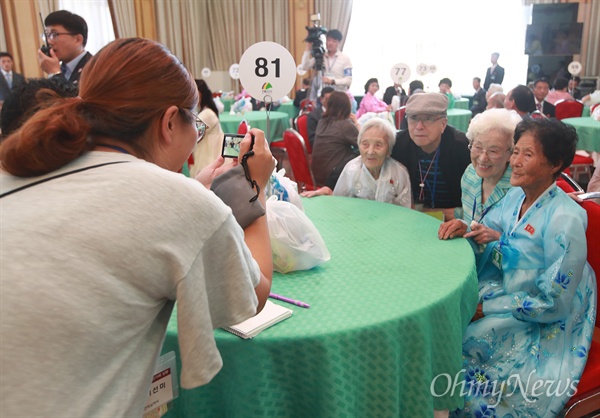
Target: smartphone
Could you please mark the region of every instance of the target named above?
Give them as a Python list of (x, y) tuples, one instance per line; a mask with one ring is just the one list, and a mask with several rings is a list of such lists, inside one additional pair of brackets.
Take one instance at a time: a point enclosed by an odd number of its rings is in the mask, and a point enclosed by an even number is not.
[(241, 134), (225, 134), (222, 147), (222, 151), (221, 155), (225, 158), (238, 158), (240, 155), (240, 145), (245, 135)]

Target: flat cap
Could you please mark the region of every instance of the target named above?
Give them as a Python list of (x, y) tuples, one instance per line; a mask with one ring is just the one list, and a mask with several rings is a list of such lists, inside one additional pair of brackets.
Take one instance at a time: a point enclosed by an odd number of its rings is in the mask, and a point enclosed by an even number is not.
[(406, 106), (406, 114), (409, 115), (428, 114), (433, 115), (446, 115), (449, 102), (448, 98), (443, 94), (435, 92), (429, 93), (421, 93), (413, 94), (409, 99)]

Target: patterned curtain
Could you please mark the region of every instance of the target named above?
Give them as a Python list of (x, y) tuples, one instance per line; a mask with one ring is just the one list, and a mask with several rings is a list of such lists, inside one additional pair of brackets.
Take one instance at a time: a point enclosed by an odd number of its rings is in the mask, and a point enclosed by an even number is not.
[(115, 38), (125, 38), (138, 36), (137, 31), (135, 11), (135, 6), (133, 0), (108, 0), (108, 2), (114, 27), (115, 34)]

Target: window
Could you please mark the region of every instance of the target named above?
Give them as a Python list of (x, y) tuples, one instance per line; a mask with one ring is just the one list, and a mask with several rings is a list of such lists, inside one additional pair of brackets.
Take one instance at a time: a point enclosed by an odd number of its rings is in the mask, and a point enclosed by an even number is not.
[(59, 4), (60, 10), (67, 10), (80, 16), (85, 20), (88, 26), (88, 38), (86, 50), (93, 54), (95, 54), (104, 46), (115, 39), (111, 16), (107, 0), (88, 0), (84, 1), (78, 0), (59, 0)]
[[(407, 90), (409, 81), (419, 79), (423, 81), (426, 91), (438, 91), (438, 81), (446, 76), (453, 81), (453, 94), (468, 95), (473, 94), (472, 79), (479, 76), (484, 81), (487, 68), (491, 66), (490, 57), (492, 52), (500, 52), (499, 64), (507, 70), (502, 84), (505, 92), (519, 84), (525, 84), (527, 72), (527, 57), (524, 52), (526, 26), (529, 22), (531, 7), (522, 5), (522, 0), (459, 0), (452, 2), (436, 0), (402, 1), (392, 0), (354, 0), (351, 20), (344, 51), (353, 62), (353, 82), (350, 91), (356, 95), (364, 95), (364, 85), (369, 78), (378, 77), (381, 88), (377, 95), (381, 97), (386, 87), (392, 85), (390, 70), (397, 63), (405, 63), (411, 68), (411, 76), (402, 86)], [(437, 66), (437, 72), (420, 77), (416, 72), (417, 65), (422, 63)]]

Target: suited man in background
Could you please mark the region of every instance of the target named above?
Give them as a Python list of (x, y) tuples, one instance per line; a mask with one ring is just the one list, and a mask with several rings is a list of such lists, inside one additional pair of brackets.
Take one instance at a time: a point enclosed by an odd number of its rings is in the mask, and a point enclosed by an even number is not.
[(548, 79), (544, 78), (541, 78), (534, 81), (533, 93), (535, 97), (536, 110), (538, 110), (548, 117), (555, 117), (555, 106), (549, 102), (545, 100), (545, 99), (549, 92), (550, 88), (550, 83)]
[(13, 59), (11, 54), (7, 52), (0, 52), (0, 70), (1, 74), (0, 79), (0, 102), (2, 102), (6, 99), (12, 88), (24, 82), (24, 76), (20, 74), (13, 71)]
[(487, 69), (483, 88), (487, 91), (492, 83), (499, 84), (501, 85), (504, 78), (505, 71), (503, 67), (500, 66), (497, 62), (499, 57), (499, 53), (495, 52), (491, 54), (491, 60), (492, 66)]
[(42, 70), (48, 74), (48, 77), (55, 78), (59, 81), (63, 80), (72, 84), (77, 84), (85, 64), (92, 58), (92, 55), (84, 49), (87, 42), (88, 32), (87, 24), (83, 18), (66, 10), (60, 10), (49, 14), (44, 21), (47, 40), (50, 47), (50, 56), (48, 56), (38, 49), (38, 59)]

